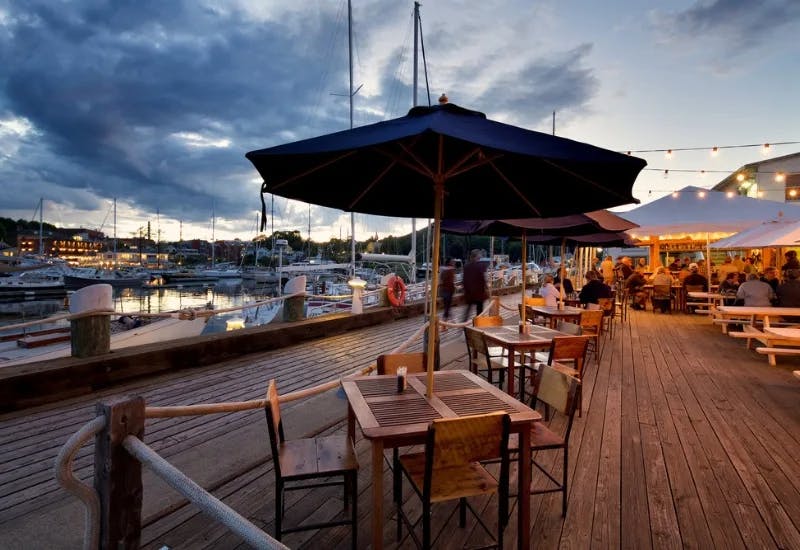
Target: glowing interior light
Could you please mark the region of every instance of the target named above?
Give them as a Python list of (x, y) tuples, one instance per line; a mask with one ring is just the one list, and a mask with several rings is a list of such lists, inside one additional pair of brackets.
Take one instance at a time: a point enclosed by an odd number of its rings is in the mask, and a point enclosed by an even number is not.
[(673, 153), (671, 149), (670, 149), (666, 151), (665, 156), (666, 159), (672, 159), (673, 155)]
[(758, 198), (763, 198), (764, 194), (764, 192), (762, 191), (758, 191), (757, 194)]
[(775, 182), (781, 183), (785, 181), (785, 174), (782, 172), (777, 172), (774, 177)]
[(741, 182), (744, 181), (745, 177), (743, 173), (738, 173), (736, 177), (737, 181)]
[(798, 196), (797, 195), (797, 189), (791, 189), (789, 192), (789, 196), (794, 197)]
[(674, 198), (678, 198), (679, 194), (677, 191), (673, 191), (675, 192), (672, 192), (672, 197)]
[(717, 156), (719, 152), (719, 148), (716, 146), (714, 146), (711, 150), (711, 155), (712, 157), (716, 157)]
[(726, 194), (727, 197), (729, 198), (733, 198), (735, 195), (736, 194), (732, 191), (728, 191)]
[(706, 195), (705, 191), (699, 191), (698, 193), (698, 197), (700, 198), (704, 198)]

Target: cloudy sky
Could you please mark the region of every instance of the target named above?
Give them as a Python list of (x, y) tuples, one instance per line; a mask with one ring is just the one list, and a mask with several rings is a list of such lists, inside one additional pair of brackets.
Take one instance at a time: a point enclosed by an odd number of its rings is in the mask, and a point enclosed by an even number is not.
[[(248, 151), (349, 127), (346, 0), (70, 0), (0, 0), (0, 216), (30, 219), (43, 196), (45, 220), (62, 226), (100, 228), (112, 234), (111, 202), (117, 198), (117, 236), (128, 237), (149, 222), (167, 239), (178, 239), (181, 220), (184, 237), (210, 238), (213, 211), (216, 238), (254, 237), (261, 179), (243, 155)], [(489, 117), (544, 132), (552, 131), (552, 111), (556, 111), (557, 134), (619, 151), (697, 147), (704, 150), (677, 153), (668, 161), (663, 152), (639, 153), (650, 164), (633, 189), (643, 203), (690, 184), (708, 188), (741, 165), (764, 158), (759, 147), (724, 149), (712, 159), (710, 147), (800, 140), (800, 51), (800, 3), (796, 0), (613, 0), (439, 0), (422, 4), (422, 24), (432, 101), (445, 91), (452, 102), (487, 113)], [(355, 126), (404, 115), (412, 102), (413, 1), (353, 0), (355, 60)], [(349, 214), (275, 198), (275, 229), (307, 232), (310, 218), (312, 238), (319, 240), (349, 235)], [(410, 221), (356, 215), (356, 237), (406, 233)], [(800, 151), (800, 145), (772, 146), (773, 157)], [(423, 86), (418, 100), (428, 102)]]

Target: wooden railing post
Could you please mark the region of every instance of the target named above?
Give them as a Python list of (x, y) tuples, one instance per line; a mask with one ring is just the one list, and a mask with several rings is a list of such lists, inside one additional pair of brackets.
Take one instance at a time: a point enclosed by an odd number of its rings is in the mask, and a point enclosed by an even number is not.
[(142, 487), (141, 464), (123, 448), (122, 443), (126, 436), (131, 435), (142, 439), (144, 435), (144, 415), (145, 403), (143, 397), (130, 397), (124, 396), (97, 404), (96, 412), (106, 418), (106, 426), (95, 438), (95, 486), (100, 498), (101, 514), (100, 549), (111, 550), (138, 549), (140, 545), (141, 513), (143, 491)]

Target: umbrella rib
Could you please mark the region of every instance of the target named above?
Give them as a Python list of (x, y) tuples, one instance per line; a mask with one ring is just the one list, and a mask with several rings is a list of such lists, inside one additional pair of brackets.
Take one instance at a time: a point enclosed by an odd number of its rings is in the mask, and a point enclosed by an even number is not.
[(625, 196), (611, 189), (566, 168), (542, 157), (541, 162), (547, 164), (572, 176), (606, 192), (622, 199), (628, 199)]
[(348, 209), (349, 211), (353, 211), (356, 205), (391, 169), (397, 162), (397, 159), (393, 159), (391, 163), (389, 163), (381, 173), (367, 185), (363, 191), (357, 195), (353, 201), (349, 204)]
[(470, 159), (476, 151), (481, 152), (481, 148), (476, 148), (474, 151), (467, 155), (460, 161), (450, 168), (445, 175), (447, 178), (456, 176), (474, 169), (479, 166), (493, 163), (495, 160), (505, 156), (501, 153), (496, 153), (490, 157), (485, 156), (485, 152), (483, 158), (480, 158), (475, 162), (465, 166), (466, 161)]
[(507, 178), (505, 174), (500, 171), (495, 164), (496, 163), (490, 161), (489, 164), (495, 171), (498, 175), (519, 197), (538, 217), (542, 217), (542, 215), (538, 208), (536, 208), (518, 188)]
[(295, 175), (283, 181), (272, 186), (269, 192), (273, 192), (281, 187), (294, 181), (305, 177), (330, 165), (357, 153), (356, 149), (344, 153), (323, 163), (301, 173)]

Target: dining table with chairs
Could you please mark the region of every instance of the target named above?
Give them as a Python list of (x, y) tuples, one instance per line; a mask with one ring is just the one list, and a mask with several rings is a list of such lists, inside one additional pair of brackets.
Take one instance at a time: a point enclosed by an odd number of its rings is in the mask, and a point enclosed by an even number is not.
[(529, 549), (530, 543), (531, 426), (542, 418), (539, 413), (477, 375), (465, 370), (433, 372), (433, 391), (430, 398), (426, 393), (426, 374), (408, 374), (406, 384), (399, 384), (397, 375), (365, 376), (343, 379), (342, 384), (348, 403), (348, 436), (354, 441), (357, 422), (363, 435), (371, 443), (372, 491), (372, 549), (383, 548), (384, 491), (383, 486), (384, 450), (425, 443), (429, 427), (434, 420), (489, 414), (501, 411), (510, 415), (510, 432), (519, 434), (517, 526), (518, 548)]

